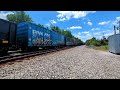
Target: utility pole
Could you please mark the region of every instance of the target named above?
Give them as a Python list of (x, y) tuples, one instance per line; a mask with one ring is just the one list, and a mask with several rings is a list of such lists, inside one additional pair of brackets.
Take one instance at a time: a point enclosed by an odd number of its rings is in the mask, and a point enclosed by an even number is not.
[(104, 33), (102, 33), (103, 35), (103, 40), (105, 36), (104, 37)]
[(119, 30), (119, 35), (120, 33), (120, 21), (118, 22), (119, 26), (118, 28)]
[(114, 34), (116, 34), (115, 25), (114, 27)]
[[(118, 27), (116, 27), (114, 26), (114, 33), (116, 34), (116, 30), (117, 30), (119, 30), (119, 34), (120, 34), (120, 20), (116, 23), (119, 24)], [(116, 29), (115, 31), (115, 27)]]

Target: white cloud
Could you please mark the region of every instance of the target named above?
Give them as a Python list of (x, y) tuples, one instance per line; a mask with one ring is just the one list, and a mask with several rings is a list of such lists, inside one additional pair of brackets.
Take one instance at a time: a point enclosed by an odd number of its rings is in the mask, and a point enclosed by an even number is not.
[(98, 30), (100, 30), (100, 28), (92, 28), (91, 30), (93, 31)]
[(82, 29), (82, 27), (80, 26), (72, 26), (69, 28), (66, 29)]
[(78, 35), (81, 35), (81, 32), (78, 32)]
[(100, 22), (97, 24), (101, 25), (105, 25), (110, 23), (110, 21), (102, 21), (104, 22)]
[(110, 32), (103, 35), (107, 38), (112, 35), (114, 34), (114, 32)]
[(106, 38), (109, 38), (107, 37), (114, 34), (112, 30), (102, 30), (102, 31), (94, 33), (93, 34), (97, 39), (101, 39), (103, 37), (103, 33)]
[(82, 40), (83, 40), (83, 37), (81, 35), (77, 34), (73, 34), (74, 36)]
[[(73, 34), (74, 36), (80, 39), (85, 42), (87, 40), (93, 37), (93, 35), (89, 32), (85, 32), (87, 31), (83, 32), (78, 32), (77, 34)], [(84, 33), (86, 34), (83, 34)]]
[(104, 27), (106, 27), (110, 29), (113, 29), (114, 24), (117, 28), (118, 26), (118, 21), (120, 21), (120, 16), (116, 17), (114, 18), (116, 19), (107, 21), (99, 22), (98, 25), (104, 25)]
[(119, 16), (117, 17), (113, 20), (106, 21), (98, 23), (99, 25), (102, 24), (100, 25), (105, 25), (105, 27), (112, 29), (113, 29), (114, 24), (117, 28), (118, 26), (118, 21), (120, 20), (120, 16)]
[(67, 19), (63, 18), (61, 18), (56, 20), (60, 21), (65, 21)]
[(101, 32), (105, 33), (104, 32), (106, 33), (109, 32), (113, 31), (111, 30), (102, 30)]
[(117, 19), (115, 20), (120, 20), (120, 16), (115, 18)]
[(112, 24), (114, 25), (118, 25), (118, 21), (120, 21), (120, 16), (116, 17), (116, 20), (113, 21)]
[[(93, 38), (91, 37), (96, 37), (96, 39), (101, 39), (103, 36), (103, 32), (104, 34), (104, 35), (107, 39), (109, 36), (114, 34), (113, 30), (103, 30), (101, 31), (97, 31), (99, 32), (92, 33), (88, 31), (83, 32), (79, 32), (76, 34), (74, 34), (74, 36), (79, 38), (80, 39), (85, 42), (87, 40)], [(84, 33), (84, 34), (83, 35), (83, 33)]]
[(60, 14), (57, 15), (58, 20), (57, 18), (58, 21), (63, 21), (68, 20), (72, 18), (77, 18), (75, 19), (85, 17), (87, 15), (91, 13), (95, 13), (97, 11), (56, 11)]
[(0, 18), (3, 19), (7, 20), (7, 15), (9, 14), (13, 14), (15, 13), (11, 12), (0, 11)]
[(51, 24), (55, 24), (58, 23), (54, 20), (50, 20), (50, 21)]
[(96, 32), (92, 34), (95, 36), (103, 35), (102, 34), (102, 32)]
[(89, 34), (89, 30), (88, 32), (86, 31), (81, 33), (85, 34)]
[(45, 25), (49, 27), (51, 25), (48, 23)]
[(88, 22), (87, 24), (91, 26), (92, 26), (92, 22)]
[(49, 27), (51, 24), (55, 24), (58, 23), (54, 20), (50, 20), (48, 21), (50, 22), (45, 25)]

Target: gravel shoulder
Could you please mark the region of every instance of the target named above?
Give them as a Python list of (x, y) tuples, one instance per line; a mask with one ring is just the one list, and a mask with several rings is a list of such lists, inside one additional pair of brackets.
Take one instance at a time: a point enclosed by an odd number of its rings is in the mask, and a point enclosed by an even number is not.
[(120, 55), (116, 55), (108, 52), (105, 52), (88, 48), (85, 46), (78, 46), (73, 48), (57, 52), (42, 56), (36, 56), (31, 58), (27, 58), (25, 59), (21, 62), (16, 62), (10, 65), (9, 64), (5, 65), (4, 66), (0, 65), (0, 79), (120, 79)]

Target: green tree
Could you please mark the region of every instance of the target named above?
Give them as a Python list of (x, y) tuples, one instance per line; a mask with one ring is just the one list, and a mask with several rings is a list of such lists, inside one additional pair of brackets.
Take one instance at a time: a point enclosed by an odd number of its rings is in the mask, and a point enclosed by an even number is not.
[(57, 26), (51, 26), (50, 29), (59, 33), (61, 33), (61, 29)]
[(30, 16), (28, 15), (23, 11), (17, 11), (13, 14), (8, 14), (7, 16), (7, 20), (9, 20), (9, 21), (17, 23), (17, 24), (23, 22), (33, 22)]
[(38, 24), (39, 27), (41, 27), (45, 28), (44, 25)]
[(73, 38), (73, 36), (69, 30), (65, 30), (63, 33), (64, 35), (69, 37), (72, 38)]
[(94, 37), (90, 39), (85, 42), (86, 45), (89, 45), (100, 46), (100, 41), (98, 39), (97, 41), (95, 37)]
[(103, 36), (103, 38), (101, 40), (101, 44), (104, 45), (108, 45), (108, 38), (107, 40), (105, 36)]
[(108, 40), (104, 37), (100, 40), (96, 40), (96, 38), (94, 37), (90, 39), (85, 42), (86, 45), (92, 45), (97, 46), (108, 45)]

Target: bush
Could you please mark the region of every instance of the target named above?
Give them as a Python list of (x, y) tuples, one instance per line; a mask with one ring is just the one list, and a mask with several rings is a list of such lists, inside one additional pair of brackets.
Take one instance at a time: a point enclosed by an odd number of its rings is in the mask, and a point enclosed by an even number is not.
[(99, 47), (95, 47), (96, 51), (97, 50), (107, 51), (108, 49), (108, 45), (103, 45)]
[(105, 39), (97, 40), (96, 39), (94, 36), (93, 38), (86, 41), (85, 43), (87, 46), (91, 46), (92, 45), (97, 46), (108, 45), (108, 40), (104, 38)]

